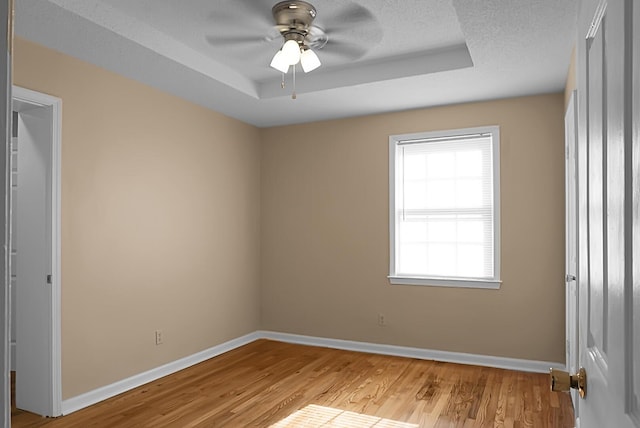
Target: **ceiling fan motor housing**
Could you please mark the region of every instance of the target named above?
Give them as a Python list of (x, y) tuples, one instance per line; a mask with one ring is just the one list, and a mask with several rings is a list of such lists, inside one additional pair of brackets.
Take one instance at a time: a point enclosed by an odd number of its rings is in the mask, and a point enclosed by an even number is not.
[(294, 1), (284, 1), (276, 4), (272, 9), (272, 13), (278, 29), (285, 40), (295, 40), (301, 45), (305, 45), (305, 40), (309, 32), (317, 13), (315, 7), (309, 3), (299, 0)]

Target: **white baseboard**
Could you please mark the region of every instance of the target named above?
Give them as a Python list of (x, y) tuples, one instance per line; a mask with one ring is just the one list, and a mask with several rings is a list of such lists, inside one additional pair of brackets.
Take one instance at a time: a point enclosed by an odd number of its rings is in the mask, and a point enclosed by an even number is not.
[(260, 338), (259, 333), (255, 332), (229, 341), (197, 353), (164, 365), (105, 386), (66, 400), (62, 401), (62, 414), (66, 415), (132, 389), (189, 367), (234, 349), (252, 342)]
[(439, 361), (499, 368), (529, 372), (548, 373), (550, 368), (556, 368), (564, 370), (565, 366), (561, 363), (529, 360), (445, 351), (381, 344), (315, 337), (300, 335), (267, 331), (257, 331), (258, 335), (262, 338), (291, 343), (370, 353)]
[(325, 338), (267, 331), (257, 331), (178, 360), (66, 400), (62, 401), (62, 414), (66, 415), (132, 389), (189, 367), (259, 339), (266, 339), (290, 343), (378, 354), (483, 366), (531, 372), (547, 373), (550, 367), (564, 369), (564, 364), (549, 362), (528, 360), (425, 349), (336, 339)]

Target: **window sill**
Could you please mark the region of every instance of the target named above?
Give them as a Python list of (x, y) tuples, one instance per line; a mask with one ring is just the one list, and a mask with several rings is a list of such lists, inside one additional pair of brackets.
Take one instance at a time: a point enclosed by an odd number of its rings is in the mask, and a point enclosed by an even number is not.
[(500, 288), (502, 281), (498, 280), (463, 279), (428, 278), (424, 277), (391, 276), (388, 276), (391, 284), (411, 285), (430, 286), (440, 287), (463, 288), (497, 289)]

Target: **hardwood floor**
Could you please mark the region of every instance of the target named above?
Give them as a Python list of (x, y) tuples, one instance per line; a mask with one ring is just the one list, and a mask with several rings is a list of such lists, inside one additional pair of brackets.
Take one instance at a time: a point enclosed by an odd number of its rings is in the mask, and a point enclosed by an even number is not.
[(55, 419), (46, 419), (18, 410), (12, 411), (12, 427), (271, 427), (275, 428), (294, 427), (401, 428), (432, 427), (574, 427), (573, 411), (569, 395), (551, 392), (547, 375), (352, 352), (259, 340), (220, 356), (69, 415)]

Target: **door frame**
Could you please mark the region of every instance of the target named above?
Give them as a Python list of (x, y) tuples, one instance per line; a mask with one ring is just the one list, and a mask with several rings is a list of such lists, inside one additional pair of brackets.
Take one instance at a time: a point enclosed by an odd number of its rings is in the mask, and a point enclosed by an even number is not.
[[(579, 289), (577, 284), (579, 248), (578, 241), (578, 219), (577, 215), (578, 201), (577, 153), (578, 137), (578, 129), (577, 90), (573, 90), (571, 94), (565, 113), (565, 288), (566, 324), (565, 328), (566, 340), (566, 370), (574, 374), (578, 370), (579, 350), (579, 335), (578, 331), (579, 319)], [(571, 393), (574, 405), (574, 413), (577, 420), (579, 420), (579, 398), (576, 390), (572, 390)], [(570, 257), (573, 250), (573, 263)]]
[(0, 228), (0, 258), (2, 285), (0, 292), (0, 316), (4, 322), (0, 329), (0, 371), (0, 395), (3, 405), (0, 409), (0, 424), (7, 427), (11, 424), (11, 407), (10, 368), (9, 363), (10, 355), (9, 348), (10, 326), (10, 286), (11, 276), (10, 255), (7, 251), (10, 247), (10, 230), (9, 223), (11, 207), (11, 170), (9, 166), (11, 154), (11, 111), (13, 31), (14, 13), (13, 0), (9, 0), (0, 3), (0, 57), (0, 92), (3, 99), (0, 103), (0, 129), (3, 134), (3, 146), (0, 150), (0, 167), (2, 171), (0, 175), (0, 186), (2, 194), (0, 198), (0, 215), (3, 224)]
[(62, 412), (61, 352), (61, 228), (61, 152), (62, 130), (62, 99), (17, 86), (12, 87), (12, 105), (27, 105), (36, 107), (47, 107), (51, 109), (51, 166), (51, 181), (50, 185), (51, 197), (50, 215), (51, 221), (51, 258), (52, 274), (51, 292), (48, 296), (50, 300), (50, 311), (48, 315), (50, 338), (48, 353), (49, 357), (48, 378), (45, 384), (50, 386), (51, 390), (47, 391), (51, 399), (49, 412), (46, 416), (60, 416)]

